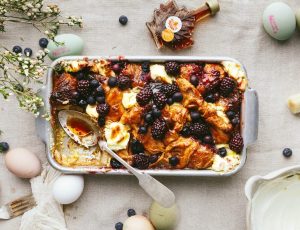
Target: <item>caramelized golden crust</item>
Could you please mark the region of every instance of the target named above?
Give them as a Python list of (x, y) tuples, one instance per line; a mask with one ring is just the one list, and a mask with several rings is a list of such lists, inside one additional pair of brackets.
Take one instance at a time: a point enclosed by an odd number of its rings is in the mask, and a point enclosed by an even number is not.
[(228, 132), (232, 130), (232, 126), (224, 111), (218, 110), (218, 109), (214, 104), (206, 102), (192, 84), (185, 79), (179, 78), (176, 81), (176, 82), (181, 91), (183, 95), (183, 101), (182, 103), (184, 107), (191, 108), (197, 108), (202, 115), (205, 120), (210, 124), (216, 127), (225, 132)]
[(187, 109), (182, 105), (178, 103), (175, 103), (170, 106), (166, 106), (164, 110), (163, 111), (163, 117), (169, 122), (169, 126), (171, 126), (174, 131), (179, 132), (183, 127), (186, 122), (189, 115), (189, 113)]
[(123, 108), (122, 102), (123, 92), (117, 89), (118, 88), (113, 88), (106, 92), (106, 100), (109, 105), (110, 105), (110, 109), (109, 113), (106, 118), (107, 120), (114, 121), (119, 121), (125, 111), (124, 106)]
[(71, 75), (67, 73), (63, 73), (63, 74), (55, 76), (54, 78), (55, 78), (53, 89), (53, 91), (51, 95), (51, 101), (53, 102), (64, 103), (68, 103), (72, 98), (72, 93), (76, 91), (77, 85), (77, 79), (75, 78)]
[(213, 159), (215, 152), (212, 148), (205, 145), (199, 144), (199, 146), (197, 148), (190, 157), (190, 159), (187, 166), (189, 168), (197, 169), (201, 169), (210, 167), (213, 163)]
[(121, 74), (128, 76), (131, 78), (133, 82), (132, 86), (134, 87), (141, 86), (141, 87), (145, 85), (145, 82), (141, 80), (141, 78), (140, 77), (142, 72), (141, 65), (128, 63), (124, 69), (122, 70)]

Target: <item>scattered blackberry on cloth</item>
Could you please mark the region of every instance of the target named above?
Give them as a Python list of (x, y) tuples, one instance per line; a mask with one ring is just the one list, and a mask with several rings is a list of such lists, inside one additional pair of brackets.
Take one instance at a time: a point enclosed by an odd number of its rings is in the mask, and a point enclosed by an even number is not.
[(120, 75), (118, 78), (118, 85), (121, 90), (124, 90), (130, 88), (131, 86), (132, 81), (128, 76)]
[(209, 134), (209, 128), (205, 124), (198, 122), (194, 122), (196, 123), (192, 123), (190, 127), (191, 133), (193, 135), (197, 137), (201, 137)]
[(77, 89), (77, 90), (82, 96), (87, 98), (89, 96), (90, 92), (90, 82), (87, 80), (80, 80), (79, 82), (78, 80)]
[(158, 107), (156, 108), (163, 109), (166, 104), (167, 100), (166, 96), (162, 93), (160, 92), (156, 92), (155, 94), (154, 92), (153, 98), (154, 104)]
[(100, 116), (105, 116), (109, 113), (110, 109), (110, 106), (106, 103), (102, 104), (98, 104), (96, 108), (97, 111)]
[(165, 69), (167, 73), (167, 74), (176, 76), (180, 74), (180, 66), (177, 62), (171, 61), (170, 62), (166, 62), (165, 65)]
[(220, 86), (220, 91), (222, 95), (226, 97), (227, 96), (231, 93), (232, 93), (235, 87), (236, 87), (236, 83), (233, 79), (229, 77), (226, 77), (222, 79)]
[(232, 135), (231, 141), (230, 139), (229, 145), (230, 149), (238, 153), (242, 153), (241, 152), (243, 149), (244, 145), (242, 135), (241, 137), (240, 133), (236, 132)]
[(136, 99), (139, 105), (141, 106), (145, 106), (151, 99), (153, 94), (151, 88), (148, 86), (145, 87), (137, 94)]
[(143, 154), (135, 154), (133, 157), (133, 165), (134, 167), (142, 170), (142, 169), (146, 169), (148, 168), (150, 163), (149, 161), (149, 157), (147, 155)]
[(168, 130), (167, 124), (165, 120), (162, 118), (155, 120), (152, 126), (151, 131), (152, 137), (157, 140), (159, 140), (163, 139), (165, 135)]

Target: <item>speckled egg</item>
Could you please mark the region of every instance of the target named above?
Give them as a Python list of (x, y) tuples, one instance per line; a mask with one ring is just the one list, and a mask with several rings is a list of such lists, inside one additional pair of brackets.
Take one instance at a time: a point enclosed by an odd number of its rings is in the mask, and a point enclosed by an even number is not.
[(153, 226), (147, 218), (141, 215), (135, 215), (130, 217), (124, 222), (123, 229), (124, 230), (155, 230)]
[(150, 214), (149, 212), (150, 218), (150, 219), (156, 230), (172, 230), (176, 226), (178, 217), (178, 208), (175, 203), (172, 207), (168, 208), (165, 208), (160, 205), (156, 202), (153, 202), (150, 208)]
[(41, 164), (37, 156), (30, 151), (24, 148), (14, 148), (16, 149), (11, 149), (5, 156), (5, 163), (8, 170), (17, 176), (21, 178), (32, 178), (39, 175), (41, 171)]
[(293, 34), (295, 30), (296, 26), (296, 20), (295, 15), (291, 8), (286, 4), (282, 2), (275, 2), (271, 4), (265, 9), (265, 10), (263, 14), (263, 24), (266, 31), (269, 35), (278, 40), (286, 40), (290, 38)]

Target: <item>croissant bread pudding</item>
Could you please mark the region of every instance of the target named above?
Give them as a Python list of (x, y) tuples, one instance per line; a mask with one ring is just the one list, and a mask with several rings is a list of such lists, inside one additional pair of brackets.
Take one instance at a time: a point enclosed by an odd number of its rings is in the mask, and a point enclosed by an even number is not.
[(130, 164), (139, 169), (209, 169), (221, 172), (227, 172), (233, 170), (240, 162), (240, 154), (243, 149), (243, 139), (240, 132), (240, 114), (244, 91), (247, 85), (246, 75), (240, 65), (234, 62), (226, 61), (219, 63), (185, 62), (167, 61), (163, 63), (147, 62), (132, 62), (125, 60), (114, 61), (103, 59), (92, 60), (82, 59), (80, 60), (61, 61), (55, 68), (53, 79), (53, 88), (50, 99), (52, 111), (52, 125), (54, 132), (54, 144), (52, 148), (52, 153), (56, 161), (61, 165), (70, 167), (83, 166), (90, 166), (102, 168), (106, 170), (117, 169), (122, 169), (122, 165), (97, 147), (86, 148), (74, 142), (64, 133), (57, 120), (57, 112), (64, 109), (81, 111), (89, 115), (99, 128), (99, 132), (107, 142), (109, 147)]

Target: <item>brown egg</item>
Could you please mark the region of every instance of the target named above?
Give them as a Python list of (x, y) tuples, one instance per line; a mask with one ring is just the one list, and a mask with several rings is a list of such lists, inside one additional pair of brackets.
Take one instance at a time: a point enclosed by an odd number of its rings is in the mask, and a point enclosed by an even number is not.
[(5, 163), (8, 170), (17, 176), (21, 178), (32, 178), (40, 174), (41, 170), (41, 164), (39, 160), (36, 156), (36, 155), (24, 148), (14, 148), (16, 149), (11, 149), (5, 156)]

